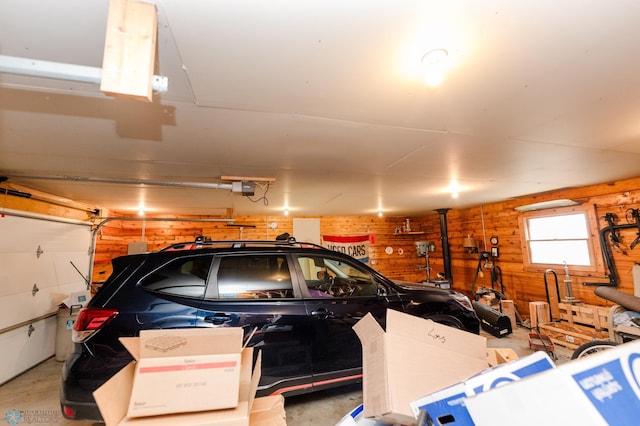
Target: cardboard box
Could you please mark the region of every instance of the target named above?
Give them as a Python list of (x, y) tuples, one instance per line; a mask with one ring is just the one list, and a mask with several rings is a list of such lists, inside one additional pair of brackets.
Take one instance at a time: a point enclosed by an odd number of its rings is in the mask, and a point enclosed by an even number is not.
[(640, 409), (640, 342), (635, 341), (577, 360), (571, 361), (561, 365), (556, 368), (468, 398), (466, 404), (473, 421), (479, 425), (516, 425), (521, 426), (550, 424), (565, 425), (638, 425)]
[(142, 330), (138, 341), (128, 341), (125, 347), (133, 346), (139, 350), (127, 417), (132, 417), (184, 412), (200, 411), (235, 407), (238, 403), (239, 380), (243, 331), (239, 328), (194, 328), (190, 329)]
[[(205, 329), (155, 330), (151, 332), (141, 332), (140, 338), (121, 338), (122, 343), (131, 353), (136, 361), (132, 362), (94, 392), (94, 397), (107, 425), (128, 424), (231, 424), (247, 425), (260, 375), (260, 356), (252, 374), (253, 352), (251, 348), (241, 349), (242, 330), (238, 328), (210, 328)], [(167, 334), (170, 338), (156, 339)], [(193, 372), (197, 372), (197, 379), (192, 376)], [(145, 368), (151, 368), (150, 372), (145, 372)]]
[(525, 377), (555, 368), (554, 361), (544, 352), (536, 352), (528, 356), (487, 369), (461, 382), (413, 401), (410, 404), (414, 414), (417, 418), (421, 410), (426, 411), (431, 424), (453, 426), (471, 426), (475, 425), (466, 407), (466, 398), (509, 383), (520, 380)]
[(488, 367), (486, 351), (486, 338), (404, 313), (389, 309), (387, 315), (385, 332), (372, 315), (368, 314), (353, 326), (362, 343), (363, 351), (363, 391), (364, 417), (374, 418), (382, 422), (394, 424), (414, 424), (416, 420), (408, 403), (422, 396), (458, 382)]
[(255, 399), (250, 414), (250, 426), (286, 426), (286, 415), (284, 407), (284, 396), (280, 395), (272, 395)]
[(519, 358), (514, 349), (508, 348), (487, 348), (487, 357), (489, 366), (491, 367), (513, 361)]
[(364, 409), (363, 404), (360, 404), (343, 417), (335, 426), (392, 426), (387, 423), (383, 423), (375, 420), (365, 418), (363, 415), (363, 411)]

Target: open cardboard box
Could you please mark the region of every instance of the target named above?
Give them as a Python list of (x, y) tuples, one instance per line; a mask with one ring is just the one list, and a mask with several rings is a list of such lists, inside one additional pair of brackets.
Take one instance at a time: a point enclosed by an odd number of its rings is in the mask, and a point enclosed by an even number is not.
[(625, 425), (634, 426), (640, 424), (638, 413), (640, 413), (640, 342), (635, 341), (623, 344), (617, 347), (562, 364), (557, 367), (487, 391), (466, 399), (467, 409), (476, 425), (509, 426), (570, 425)]
[(280, 394), (257, 398), (254, 400), (250, 415), (250, 426), (286, 426), (286, 416), (284, 406), (284, 397)]
[[(260, 374), (261, 364), (259, 355), (252, 372), (253, 348), (242, 348), (242, 328), (209, 328), (204, 329), (185, 329), (142, 331), (139, 338), (120, 338), (123, 344), (136, 360), (129, 364), (94, 392), (94, 396), (107, 426), (132, 424), (139, 425), (248, 425)], [(140, 373), (149, 367), (153, 373)], [(153, 360), (152, 366), (148, 366), (147, 359)], [(160, 367), (156, 365), (159, 361), (165, 362)], [(157, 375), (151, 378), (146, 374)], [(190, 365), (193, 369), (183, 368)], [(141, 411), (137, 406), (146, 408)]]
[(387, 315), (385, 332), (372, 315), (368, 314), (353, 326), (362, 343), (363, 351), (363, 390), (364, 416), (387, 423), (409, 425), (417, 423), (409, 403), (415, 399), (458, 382), (488, 367), (486, 344), (486, 338), (427, 320), (389, 309)]
[(416, 418), (421, 411), (426, 411), (429, 424), (453, 426), (474, 426), (474, 423), (466, 407), (466, 402), (469, 397), (524, 378), (554, 368), (555, 364), (546, 352), (536, 352), (530, 355), (494, 366), (479, 373), (463, 381), (415, 400), (410, 403)]

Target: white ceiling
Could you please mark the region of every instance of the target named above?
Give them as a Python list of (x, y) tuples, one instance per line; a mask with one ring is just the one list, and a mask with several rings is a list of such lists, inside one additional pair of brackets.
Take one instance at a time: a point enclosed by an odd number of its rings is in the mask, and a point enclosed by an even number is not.
[[(374, 214), (380, 209), (390, 216), (416, 215), (445, 207), (458, 208), (556, 189), (640, 176), (640, 2), (634, 0), (498, 1), (454, 0), (158, 0), (157, 74), (169, 77), (169, 90), (149, 103), (107, 97), (91, 84), (0, 74), (0, 176), (9, 176), (9, 182), (114, 210), (135, 211), (141, 202), (153, 213), (211, 214), (232, 207), (236, 214), (280, 214), (287, 205), (292, 215)], [(102, 66), (108, 4), (107, 0), (1, 0), (0, 5), (0, 54), (96, 67)], [(254, 198), (224, 190), (90, 182), (83, 178), (219, 184), (221, 175), (276, 178), (268, 189), (258, 184)], [(447, 48), (451, 65), (442, 85), (434, 89), (425, 85), (419, 71), (421, 56), (433, 48)], [(449, 192), (452, 178), (458, 181), (460, 198), (453, 199)], [(77, 180), (28, 179), (23, 176), (73, 177)]]

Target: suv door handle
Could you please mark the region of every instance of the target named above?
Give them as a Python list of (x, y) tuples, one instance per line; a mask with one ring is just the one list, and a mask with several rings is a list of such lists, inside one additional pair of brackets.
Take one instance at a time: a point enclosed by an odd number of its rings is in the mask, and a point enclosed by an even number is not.
[(204, 317), (204, 321), (212, 323), (216, 325), (220, 325), (225, 323), (226, 322), (231, 321), (231, 316), (225, 314), (219, 313), (216, 314)]
[(320, 308), (311, 312), (311, 315), (320, 319), (326, 319), (334, 316), (334, 313), (324, 308)]

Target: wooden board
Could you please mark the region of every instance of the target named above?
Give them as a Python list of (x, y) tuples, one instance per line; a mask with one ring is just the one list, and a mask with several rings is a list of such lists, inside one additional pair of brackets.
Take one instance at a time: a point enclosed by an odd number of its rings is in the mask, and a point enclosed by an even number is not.
[(515, 328), (517, 324), (517, 315), (515, 305), (513, 300), (501, 300), (500, 303), (501, 312), (510, 319), (513, 328)]
[(531, 328), (533, 328), (537, 326), (542, 323), (549, 323), (551, 320), (549, 307), (549, 303), (539, 301), (529, 303)]
[(152, 84), (157, 38), (157, 13), (155, 4), (126, 0), (111, 0), (109, 4), (109, 10), (102, 69), (101, 90), (108, 95), (152, 102)]
[(570, 349), (574, 349), (583, 344), (593, 340), (609, 340), (609, 333), (602, 331), (598, 331), (591, 327), (583, 326), (576, 324), (571, 325), (566, 322), (554, 322), (552, 323), (538, 324), (539, 329), (549, 336), (552, 342)]
[(576, 323), (593, 327), (597, 330), (607, 329), (607, 321), (609, 308), (585, 304), (575, 304), (559, 303), (560, 319), (567, 321), (571, 323)]

